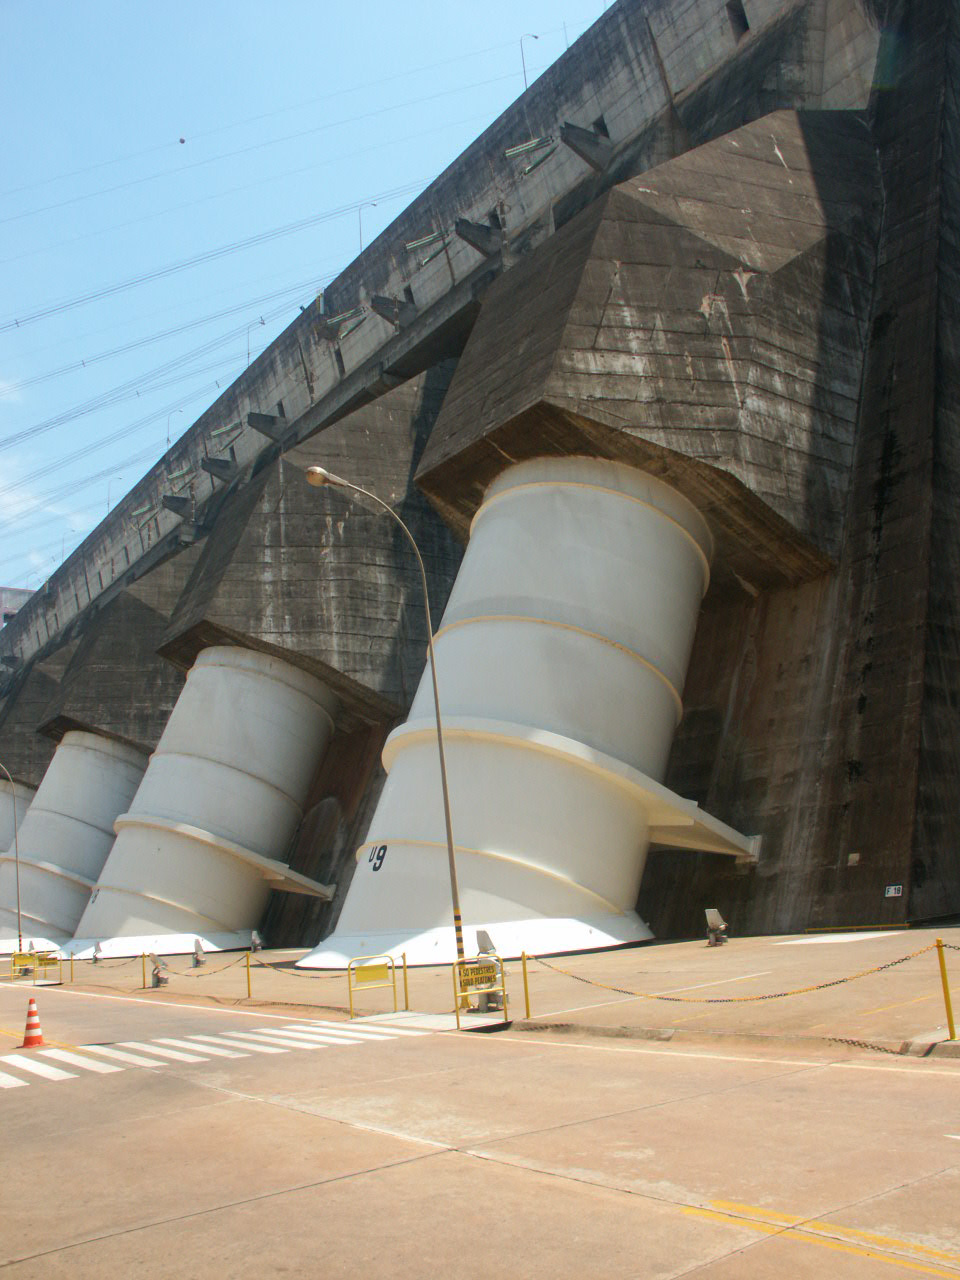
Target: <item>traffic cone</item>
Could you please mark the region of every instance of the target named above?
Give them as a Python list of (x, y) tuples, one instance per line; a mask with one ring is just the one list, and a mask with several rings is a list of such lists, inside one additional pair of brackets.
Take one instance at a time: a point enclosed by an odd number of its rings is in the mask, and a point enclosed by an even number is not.
[(40, 1025), (38, 1010), (35, 998), (29, 997), (24, 1040), (20, 1048), (30, 1048), (43, 1046), (44, 1042)]

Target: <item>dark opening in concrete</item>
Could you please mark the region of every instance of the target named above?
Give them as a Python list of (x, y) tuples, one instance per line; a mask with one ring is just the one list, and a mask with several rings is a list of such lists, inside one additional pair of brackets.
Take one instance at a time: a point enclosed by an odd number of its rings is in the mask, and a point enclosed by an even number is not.
[(749, 23), (741, 0), (728, 0), (726, 8), (732, 31), (736, 42), (740, 41), (749, 31)]

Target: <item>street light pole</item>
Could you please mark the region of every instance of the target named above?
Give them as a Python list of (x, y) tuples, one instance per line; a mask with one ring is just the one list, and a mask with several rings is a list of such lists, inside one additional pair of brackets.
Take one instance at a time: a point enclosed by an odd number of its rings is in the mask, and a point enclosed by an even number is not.
[(528, 87), (527, 74), (526, 70), (523, 46), (523, 39), (530, 38), (536, 40), (540, 39), (538, 35), (533, 33), (524, 33), (520, 39), (520, 47), (523, 71), (524, 83), (525, 91)]
[[(363, 250), (362, 223), (362, 211), (364, 207), (377, 207), (378, 201), (366, 201), (360, 203), (357, 210), (358, 214), (358, 226), (360, 246), (361, 253)], [(329, 483), (335, 483), (333, 480)], [(343, 484), (346, 482), (338, 482)]]
[(393, 518), (403, 531), (414, 551), (421, 576), (426, 620), (429, 662), (432, 680), (447, 848), (455, 933), (458, 961), (464, 960), (461, 911), (453, 839), (438, 687), (434, 652), (427, 580), (421, 555), (411, 532), (397, 513), (382, 499), (367, 490), (331, 473), (318, 465), (307, 469), (306, 476), (309, 483), (316, 487), (333, 486), (346, 489), (369, 499)]
[[(174, 413), (183, 413), (183, 409), (179, 408), (170, 411), (168, 414), (166, 436), (166, 446), (168, 450), (170, 446), (170, 420)], [(249, 330), (248, 332), (248, 342), (249, 340)], [(248, 365), (249, 363), (249, 356), (248, 358)]]
[(17, 827), (16, 796), (15, 784), (8, 770), (0, 763), (0, 769), (6, 776), (11, 786), (13, 807), (14, 841), (16, 876), (17, 909), (18, 931), (18, 949), (22, 954), (23, 948), (21, 914), (20, 881), (19, 849)]
[(250, 331), (259, 324), (261, 326), (265, 326), (265, 321), (261, 315), (258, 322), (252, 322), (247, 328), (247, 367), (249, 367), (251, 358), (250, 345)]

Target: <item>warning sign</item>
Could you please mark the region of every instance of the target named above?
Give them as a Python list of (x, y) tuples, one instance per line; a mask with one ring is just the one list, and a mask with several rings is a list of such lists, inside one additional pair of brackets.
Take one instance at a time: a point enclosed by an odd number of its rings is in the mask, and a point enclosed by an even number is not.
[(493, 963), (486, 962), (465, 962), (458, 965), (461, 990), (492, 985), (497, 982), (498, 974), (497, 966)]

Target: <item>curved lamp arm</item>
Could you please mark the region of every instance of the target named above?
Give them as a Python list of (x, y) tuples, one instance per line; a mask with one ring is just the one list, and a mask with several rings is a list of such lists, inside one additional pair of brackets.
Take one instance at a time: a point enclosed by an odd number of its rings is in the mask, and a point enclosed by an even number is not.
[(436, 718), (437, 736), (450, 880), (458, 960), (464, 960), (462, 924), (452, 829), (436, 667), (433, 643), (428, 588), (424, 564), (416, 542), (410, 530), (392, 507), (376, 495), (365, 489), (329, 472), (324, 467), (314, 466), (306, 469), (307, 482), (316, 487), (333, 486), (351, 491), (368, 499), (393, 518), (403, 531), (414, 551), (420, 573), (425, 607), (429, 661), (431, 673)]

